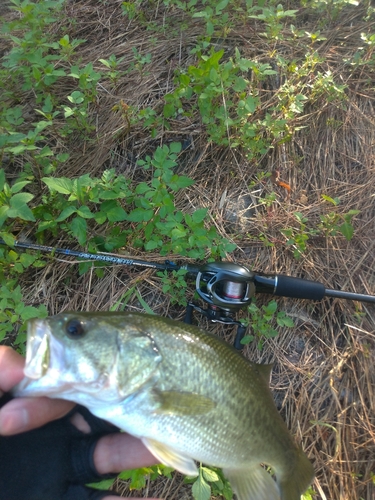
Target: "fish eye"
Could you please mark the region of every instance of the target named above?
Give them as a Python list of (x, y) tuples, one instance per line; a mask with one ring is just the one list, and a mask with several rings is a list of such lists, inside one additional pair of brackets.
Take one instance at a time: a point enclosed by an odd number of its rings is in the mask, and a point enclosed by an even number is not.
[(65, 329), (67, 334), (69, 338), (73, 339), (77, 339), (81, 338), (86, 334), (84, 326), (80, 320), (73, 318), (66, 323)]

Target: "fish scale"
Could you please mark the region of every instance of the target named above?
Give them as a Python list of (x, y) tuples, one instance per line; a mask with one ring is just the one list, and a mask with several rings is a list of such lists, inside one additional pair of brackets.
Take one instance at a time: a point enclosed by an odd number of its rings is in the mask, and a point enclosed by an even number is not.
[[(84, 405), (94, 414), (109, 421), (140, 439), (161, 462), (189, 475), (197, 474), (196, 461), (222, 468), (239, 500), (298, 500), (313, 478), (313, 468), (305, 455), (295, 444), (275, 405), (268, 385), (271, 366), (253, 364), (220, 339), (198, 328), (164, 318), (136, 313), (64, 313), (44, 320), (31, 320), (29, 324), (25, 376), (16, 390), (18, 396), (44, 395), (68, 399)], [(260, 465), (267, 464), (275, 472), (277, 483)], [(43, 360), (49, 359), (49, 366), (42, 366)]]

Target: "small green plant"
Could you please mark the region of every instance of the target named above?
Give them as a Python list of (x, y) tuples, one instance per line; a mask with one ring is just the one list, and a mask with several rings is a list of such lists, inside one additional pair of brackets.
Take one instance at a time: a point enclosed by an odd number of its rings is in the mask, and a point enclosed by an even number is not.
[[(11, 186), (6, 182), (4, 169), (0, 169), (0, 230), (7, 218), (13, 219), (18, 218), (27, 221), (35, 221), (35, 218), (28, 204), (34, 197), (31, 193), (25, 192), (19, 192), (32, 182), (27, 180), (21, 181), (17, 181)], [(5, 232), (0, 232), (0, 236), (9, 244), (13, 244), (13, 241), (9, 240), (10, 236)]]
[[(284, 11), (283, 5), (279, 4), (275, 7), (272, 5), (266, 6), (260, 6), (254, 7), (252, 6), (248, 9), (249, 17), (263, 21), (267, 30), (261, 34), (271, 40), (282, 40), (283, 36), (282, 31), (285, 25), (281, 21), (288, 17), (295, 17), (295, 14), (299, 11), (295, 10), (288, 10)], [(260, 9), (261, 13), (257, 13)]]
[(277, 311), (277, 303), (273, 300), (266, 305), (264, 305), (259, 308), (256, 304), (254, 298), (252, 302), (248, 307), (247, 310), (249, 317), (242, 320), (243, 324), (251, 328), (251, 334), (245, 335), (241, 342), (241, 343), (245, 345), (256, 340), (258, 349), (262, 350), (265, 339), (276, 337), (278, 333), (274, 326), (275, 322), (279, 327), (293, 327), (295, 322), (283, 311)]
[(299, 260), (307, 248), (307, 243), (311, 235), (317, 234), (318, 230), (308, 229), (307, 224), (308, 220), (302, 213), (298, 212), (293, 212), (298, 224), (298, 227), (294, 227), (283, 229), (282, 228), (281, 233), (287, 238), (286, 245), (293, 247), (293, 254), (296, 259)]
[(335, 20), (346, 6), (351, 5), (355, 7), (359, 5), (359, 0), (301, 0), (301, 4), (306, 7), (312, 8), (314, 12), (321, 14), (321, 20), (320, 22), (322, 26), (325, 26), (329, 20)]
[(192, 493), (194, 500), (209, 500), (212, 495), (221, 495), (226, 500), (231, 500), (233, 497), (233, 493), (230, 485), (222, 473), (220, 469), (204, 466), (200, 463), (199, 470), (199, 476), (193, 478), (185, 477), (185, 483), (192, 484)]
[(133, 1), (126, 1), (122, 2), (122, 12), (124, 16), (128, 17), (129, 21), (134, 19), (138, 16), (140, 15), (140, 8), (142, 1), (143, 0), (137, 0)]
[[(12, 332), (17, 332), (17, 336), (12, 340), (14, 345), (18, 346), (19, 351), (24, 355), (26, 336), (26, 320), (33, 318), (42, 318), (47, 316), (47, 310), (45, 306), (41, 305), (37, 307), (26, 305), (23, 298), (20, 285), (17, 285), (17, 279), (12, 280), (7, 279), (6, 283), (0, 287), (0, 342), (6, 339), (7, 335)], [(31, 257), (28, 253), (26, 258), (20, 259), (14, 252), (6, 257), (7, 265), (11, 264), (13, 258), (15, 265), (24, 269), (30, 265), (26, 260)], [(0, 261), (4, 261), (3, 254), (0, 248)]]
[[(189, 66), (186, 72), (178, 72), (175, 79), (176, 89), (171, 93), (166, 95), (163, 113), (166, 120), (181, 113), (190, 116), (192, 109), (198, 108), (203, 122), (212, 141), (217, 144), (228, 145), (233, 148), (241, 146), (248, 152), (249, 157), (265, 153), (271, 145), (271, 140), (264, 138), (264, 131), (268, 131), (270, 136), (279, 135), (284, 128), (285, 121), (267, 115), (263, 120), (258, 120), (255, 116), (260, 106), (260, 100), (257, 85), (271, 75), (276, 73), (268, 63), (260, 63), (243, 58), (236, 47), (235, 52), (235, 57), (225, 62), (221, 62), (224, 55), (224, 50), (216, 51), (211, 48), (208, 55), (199, 54), (198, 64)], [(253, 77), (251, 82), (247, 75), (251, 72)]]
[(152, 63), (151, 62), (152, 57), (150, 53), (143, 55), (135, 48), (137, 47), (133, 47), (132, 50), (135, 61), (136, 59), (136, 64), (137, 70), (146, 64)]
[[(11, 218), (33, 221), (39, 220), (36, 233), (42, 239), (48, 230), (54, 235), (59, 231), (63, 231), (76, 238), (80, 245), (97, 245), (101, 250), (110, 251), (126, 244), (150, 250), (158, 249), (163, 256), (170, 252), (195, 258), (204, 258), (209, 247), (212, 256), (222, 257), (235, 246), (227, 240), (219, 237), (214, 227), (207, 229), (204, 224), (208, 209), (200, 208), (189, 214), (177, 209), (174, 203), (174, 193), (193, 184), (193, 179), (173, 173), (178, 154), (181, 150), (181, 143), (173, 143), (168, 146), (158, 147), (152, 158), (148, 156), (139, 162), (145, 169), (153, 171), (151, 181), (138, 183), (134, 186), (122, 175), (116, 175), (114, 170), (105, 171), (101, 178), (93, 178), (87, 173), (75, 179), (46, 177), (40, 179), (47, 187), (49, 192), (43, 192), (40, 204), (31, 209), (26, 205), (35, 197), (30, 193), (20, 191), (31, 183), (31, 180), (19, 181), (11, 187), (6, 183), (4, 171), (0, 171), (0, 224)], [(90, 221), (100, 224), (108, 224), (106, 238), (96, 236), (90, 237)], [(3, 237), (11, 242), (10, 226), (4, 230)], [(132, 229), (118, 226), (123, 222), (132, 223)], [(182, 286), (182, 274), (178, 281)]]
[(303, 494), (301, 496), (301, 500), (313, 500), (314, 496), (318, 493), (311, 487), (309, 487), (307, 491)]
[(181, 269), (177, 271), (168, 272), (166, 271), (157, 273), (157, 276), (161, 277), (162, 285), (162, 293), (167, 294), (171, 297), (171, 303), (187, 307), (186, 293), (187, 285), (185, 278), (187, 271), (183, 269)]
[(46, 177), (42, 179), (49, 189), (50, 194), (44, 196), (42, 205), (35, 208), (34, 212), (40, 221), (37, 230), (37, 234), (41, 234), (47, 230), (56, 235), (58, 230), (63, 230), (75, 237), (81, 245), (86, 244), (88, 232), (88, 220), (92, 220), (99, 224), (110, 223), (114, 231), (109, 230), (108, 240), (104, 242), (100, 238), (93, 241), (99, 245), (103, 244), (103, 250), (110, 251), (123, 245), (126, 241), (125, 234), (121, 237), (118, 231), (113, 227), (114, 223), (123, 221), (127, 218), (127, 214), (121, 205), (120, 200), (129, 197), (132, 201), (133, 194), (129, 186), (129, 181), (122, 175), (116, 176), (114, 170), (109, 170), (104, 172), (101, 178), (91, 178), (89, 174), (85, 174), (75, 179)]
[(333, 75), (331, 71), (327, 71), (324, 73), (318, 72), (315, 76), (314, 82), (309, 85), (311, 89), (311, 98), (314, 99), (323, 96), (330, 102), (344, 103), (348, 99), (345, 90), (347, 89), (347, 85), (343, 84), (338, 84), (335, 80)]
[[(171, 479), (172, 478), (171, 474), (174, 469), (169, 467), (162, 464), (153, 466), (135, 469), (124, 471), (119, 474), (118, 478), (126, 481), (130, 480), (129, 488), (132, 490), (139, 490), (145, 487), (147, 479), (154, 480), (161, 476)], [(110, 488), (114, 483), (115, 479), (107, 479), (100, 482), (90, 484), (89, 486), (101, 490), (106, 490)]]
[(99, 63), (100, 61), (105, 67), (109, 69), (108, 75), (113, 85), (116, 85), (122, 73), (118, 70), (118, 67), (120, 63), (124, 60), (124, 57), (117, 59), (115, 55), (113, 54), (107, 59), (99, 59)]
[[(224, 25), (228, 31), (229, 14), (222, 11), (229, 5), (229, 0), (222, 0), (217, 2), (204, 2), (204, 9), (199, 11), (195, 11), (192, 16), (194, 18), (203, 18), (206, 22), (206, 32), (209, 37), (214, 34), (216, 28), (221, 27), (219, 28), (223, 29)], [(189, 2), (189, 5), (192, 6), (198, 2)]]
[(207, 249), (210, 249), (212, 257), (223, 257), (225, 253), (233, 250), (235, 246), (226, 239), (219, 238), (215, 228), (206, 229), (204, 222), (208, 209), (200, 208), (191, 213), (184, 213), (176, 208), (174, 202), (174, 193), (193, 184), (193, 180), (185, 176), (180, 176), (172, 171), (177, 165), (177, 156), (181, 149), (181, 143), (172, 143), (168, 146), (158, 147), (152, 157), (148, 156), (143, 160), (137, 162), (146, 169), (152, 171), (152, 178), (150, 182), (142, 182), (137, 185), (134, 192), (138, 195), (134, 200), (135, 208), (129, 213), (127, 220), (137, 223), (134, 233), (133, 245), (149, 250), (158, 249), (163, 256), (169, 253), (184, 255), (193, 258), (205, 258)]
[[(349, 242), (352, 238), (354, 233), (354, 228), (352, 224), (352, 218), (357, 215), (361, 212), (358, 210), (350, 210), (346, 213), (342, 214), (335, 212), (331, 212), (324, 215), (320, 215), (321, 222), (317, 227), (327, 236), (335, 236), (340, 232)], [(322, 197), (326, 202), (330, 203), (335, 206), (335, 207), (339, 205), (340, 201), (338, 198), (332, 198), (326, 195), (322, 195)]]
[(161, 476), (171, 479), (171, 472), (175, 469), (164, 465), (160, 464), (155, 466), (127, 471), (120, 473), (119, 477), (120, 479), (129, 480), (130, 478), (130, 489), (143, 489), (146, 485), (146, 480), (148, 477), (152, 480), (154, 480)]

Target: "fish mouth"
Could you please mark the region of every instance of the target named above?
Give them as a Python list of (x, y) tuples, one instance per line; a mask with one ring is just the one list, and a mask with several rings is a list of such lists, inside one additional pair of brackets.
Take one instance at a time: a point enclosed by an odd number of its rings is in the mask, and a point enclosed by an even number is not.
[(63, 347), (57, 339), (53, 336), (50, 328), (47, 322), (41, 319), (33, 319), (28, 321), (27, 328), (27, 340), (26, 357), (24, 371), (24, 377), (13, 389), (13, 394), (18, 397), (26, 396), (52, 395), (57, 393), (64, 385), (61, 375), (62, 361), (62, 353)]
[(27, 328), (27, 339), (26, 362), (24, 370), (24, 374), (31, 379), (39, 379), (45, 375), (49, 367), (50, 361), (50, 344), (48, 332), (48, 328), (44, 321), (39, 319), (35, 319), (30, 321), (29, 322)]

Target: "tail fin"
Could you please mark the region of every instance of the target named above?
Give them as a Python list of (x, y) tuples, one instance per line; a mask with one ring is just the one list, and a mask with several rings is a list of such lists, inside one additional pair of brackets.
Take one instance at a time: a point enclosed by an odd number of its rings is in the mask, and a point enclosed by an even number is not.
[(295, 460), (295, 466), (293, 469), (289, 469), (290, 473), (283, 476), (279, 476), (278, 483), (281, 494), (281, 500), (300, 500), (301, 495), (303, 494), (311, 483), (314, 477), (314, 470), (310, 462), (303, 451), (300, 449)]

